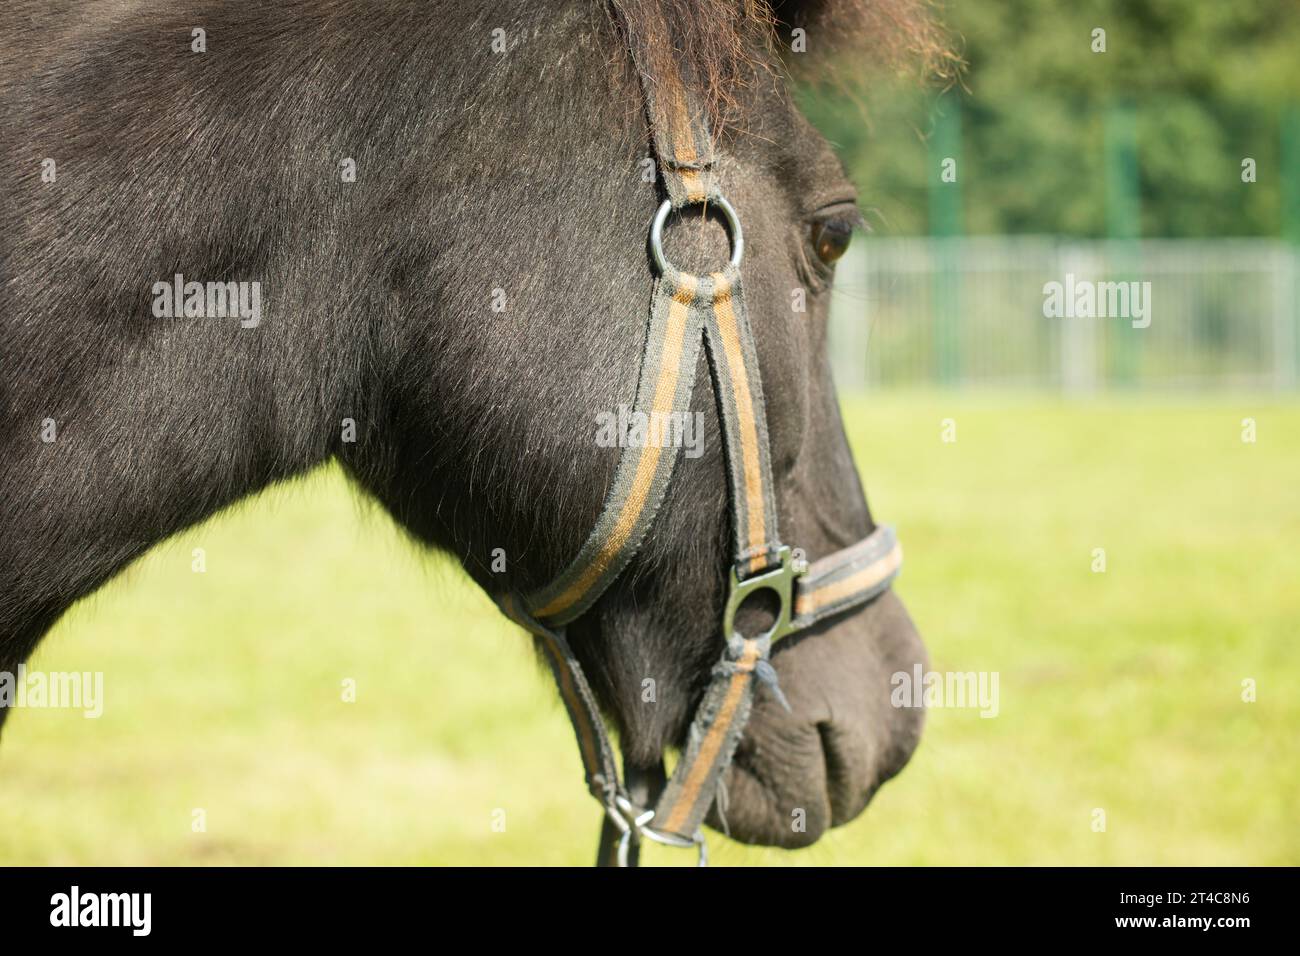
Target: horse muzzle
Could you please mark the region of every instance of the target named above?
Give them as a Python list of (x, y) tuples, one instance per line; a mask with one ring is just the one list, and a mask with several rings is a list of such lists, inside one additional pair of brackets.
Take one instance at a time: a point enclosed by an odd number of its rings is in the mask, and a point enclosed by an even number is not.
[(891, 689), (895, 673), (911, 674), (916, 664), (928, 665), (923, 644), (900, 599), (888, 591), (871, 604), (782, 642), (772, 657), (789, 710), (767, 689), (759, 687), (751, 719), (724, 779), (724, 796), (710, 813), (708, 824), (742, 842), (791, 848), (811, 845), (829, 828), (850, 822), (864, 810), (879, 786), (902, 770), (919, 742), (925, 713), (921, 707), (895, 706)]

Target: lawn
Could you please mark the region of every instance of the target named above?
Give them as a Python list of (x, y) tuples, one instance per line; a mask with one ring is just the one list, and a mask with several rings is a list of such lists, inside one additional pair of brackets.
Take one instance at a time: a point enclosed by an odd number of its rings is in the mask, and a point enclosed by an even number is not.
[[(897, 525), (908, 557), (898, 588), (926, 638), (936, 670), (998, 672), (999, 715), (987, 720), (975, 709), (935, 709), (913, 762), (859, 820), (797, 854), (745, 847), (711, 836), (715, 864), (1300, 864), (1300, 761), (1300, 406), (1263, 398), (1113, 398), (1078, 404), (1025, 396), (891, 393), (846, 402), (846, 421), (877, 519)], [(161, 547), (66, 616), (29, 665), (37, 670), (104, 672), (104, 715), (36, 708), (13, 714), (0, 747), (0, 864), (589, 864), (599, 814), (585, 793), (567, 720), (526, 642), (449, 563), (421, 555), (329, 468), (300, 483), (268, 493)], [(683, 863), (680, 853), (652, 847), (649, 863)], [(1256, 420), (1257, 441), (1242, 442), (1242, 418)], [(193, 572), (194, 548), (203, 548), (206, 572)], [(1256, 700), (1242, 701), (1245, 680), (1254, 681)], [(957, 440), (943, 441), (947, 418)]]

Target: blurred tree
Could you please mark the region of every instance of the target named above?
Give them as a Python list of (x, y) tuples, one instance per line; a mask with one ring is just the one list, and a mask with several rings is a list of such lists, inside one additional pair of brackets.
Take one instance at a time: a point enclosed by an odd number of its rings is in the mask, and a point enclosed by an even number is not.
[[(1206, 0), (960, 0), (940, 11), (967, 65), (953, 94), (962, 96), (960, 183), (964, 229), (970, 234), (1035, 233), (1095, 236), (1107, 235), (1105, 131), (1108, 113), (1126, 103), (1135, 111), (1142, 234), (1150, 236), (1275, 235), (1287, 230), (1283, 210), (1285, 177), (1300, 178), (1300, 168), (1284, 169), (1280, 145), (1300, 110), (1300, 4), (1293, 0), (1252, 0), (1243, 4)], [(931, 103), (936, 91), (919, 89), (914, 79), (881, 75), (868, 65), (841, 63), (862, 92), (851, 99), (807, 90), (803, 101), (814, 120), (841, 148), (847, 166), (860, 186), (873, 228), (898, 235), (931, 231), (929, 191), (942, 173), (927, 143), (933, 133)], [(1242, 160), (1256, 160), (1256, 183), (1242, 182)], [(1096, 29), (1105, 30), (1105, 52), (1094, 52)]]

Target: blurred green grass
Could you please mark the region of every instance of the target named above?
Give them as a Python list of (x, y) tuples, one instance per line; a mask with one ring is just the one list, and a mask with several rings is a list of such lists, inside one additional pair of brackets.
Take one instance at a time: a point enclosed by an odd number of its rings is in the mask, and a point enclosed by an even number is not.
[[(898, 589), (918, 623), (937, 669), (1000, 672), (1000, 716), (982, 720), (976, 710), (934, 710), (915, 759), (858, 820), (800, 853), (743, 847), (711, 835), (712, 859), (720, 864), (1300, 864), (1300, 836), (1293, 800), (1300, 791), (1300, 659), (1294, 651), (1300, 619), (1300, 406), (1259, 398), (1175, 399), (1111, 398), (1080, 405), (1024, 396), (890, 393), (846, 402), (846, 423), (878, 519), (898, 525), (908, 558)], [(421, 556), (382, 515), (356, 497), (333, 468), (264, 495), (161, 547), (69, 614), (37, 651), (32, 668), (105, 672), (105, 714), (90, 721), (76, 711), (26, 710), (13, 714), (0, 745), (0, 862), (10, 864), (590, 864), (597, 822), (562, 710), (525, 640), (446, 562)], [(685, 863), (674, 851), (651, 847), (648, 863)], [(1258, 443), (1240, 441), (1242, 418), (1258, 420)], [(1257, 680), (1258, 702), (1241, 702), (1242, 679)], [(207, 573), (191, 572), (193, 548), (206, 549)], [(1107, 573), (1090, 571), (1096, 547), (1106, 548)], [(940, 441), (944, 418), (956, 421), (957, 442)], [(206, 811), (206, 833), (191, 832), (193, 809)], [(356, 680), (356, 703), (340, 700), (343, 680)], [(1093, 808), (1106, 811), (1106, 832), (1092, 831)]]

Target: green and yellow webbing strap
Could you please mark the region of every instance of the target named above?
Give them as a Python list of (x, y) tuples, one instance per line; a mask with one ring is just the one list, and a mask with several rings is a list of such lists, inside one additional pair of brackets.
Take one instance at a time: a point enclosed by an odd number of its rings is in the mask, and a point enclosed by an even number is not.
[[(752, 705), (754, 680), (770, 653), (767, 638), (751, 639), (732, 634), (723, 660), (714, 668), (713, 676), (688, 733), (687, 747), (657, 805), (649, 827), (682, 841), (693, 837), (711, 807), (724, 772), (744, 731)], [(901, 566), (901, 551), (892, 528), (882, 526), (857, 544), (815, 562), (795, 585), (793, 626), (799, 630), (827, 617), (874, 599), (891, 585)]]
[(902, 550), (892, 526), (880, 526), (858, 543), (812, 563), (807, 572), (796, 581), (794, 601), (794, 625), (801, 630), (824, 618), (870, 601), (887, 590), (900, 571), (902, 562)]
[[(655, 280), (634, 407), (652, 422), (659, 416), (689, 413), (699, 344), (705, 342), (722, 426), (733, 515), (733, 556), (739, 577), (762, 571), (775, 561), (780, 546), (761, 378), (737, 267), (702, 276), (685, 273), (669, 265)], [(549, 585), (503, 608), (541, 639), (556, 676), (582, 752), (589, 788), (609, 806), (608, 738), (577, 663), (564, 640), (562, 628), (587, 610), (620, 574), (640, 546), (667, 491), (679, 450), (650, 440), (644, 447), (626, 449), (617, 467), (614, 482), (596, 524), (574, 561)], [(771, 651), (768, 640), (731, 639), (693, 722), (687, 747), (651, 820), (656, 830), (688, 842), (699, 828), (749, 716), (755, 670)], [(636, 54), (665, 190), (675, 209), (715, 198), (713, 146), (704, 115), (678, 75), (660, 76), (654, 83)]]
[[(734, 554), (740, 576), (757, 573), (774, 561), (780, 545), (762, 386), (752, 331), (749, 325), (738, 266), (734, 263), (705, 277), (689, 276), (666, 262), (659, 282), (674, 286), (694, 282), (697, 306), (703, 313), (705, 338), (726, 451), (733, 515)], [(633, 58), (641, 83), (661, 180), (673, 210), (722, 200), (716, 181), (716, 157), (706, 111), (678, 69), (652, 68), (651, 44), (664, 42), (663, 37), (648, 37), (632, 46)], [(733, 247), (740, 237), (732, 234)]]
[[(699, 343), (706, 340), (724, 438), (732, 503), (735, 559), (741, 576), (757, 573), (772, 564), (780, 547), (761, 380), (737, 268), (731, 266), (707, 276), (694, 276), (669, 266), (655, 281), (634, 406), (661, 436), (668, 430), (656, 424), (672, 420), (666, 416), (689, 414)], [(552, 583), (524, 598), (529, 615), (550, 627), (560, 627), (582, 615), (616, 579), (638, 549), (666, 493), (679, 451), (650, 440), (642, 447), (624, 451), (599, 519), (577, 556)], [(705, 119), (677, 75), (652, 83), (642, 71), (662, 180), (675, 208), (709, 201), (714, 193), (712, 147)]]
[(706, 342), (719, 414), (723, 427), (733, 520), (733, 555), (738, 575), (743, 578), (761, 572), (777, 561), (780, 544), (764, 399), (753, 335), (743, 297), (739, 270), (729, 266), (725, 272), (711, 274), (712, 307), (706, 317)]
[[(646, 441), (643, 448), (625, 448), (600, 516), (576, 558), (551, 584), (526, 596), (525, 607), (533, 617), (551, 627), (560, 627), (579, 617), (602, 595), (638, 550), (668, 488), (679, 450), (658, 441)], [(691, 275), (660, 276), (655, 282), (634, 407), (652, 423), (672, 421), (664, 416), (689, 414), (697, 360), (705, 319), (705, 305), (700, 296), (700, 280)]]
[[(734, 566), (740, 579), (764, 570), (775, 560), (780, 547), (761, 382), (738, 270), (730, 267), (725, 272), (712, 274), (707, 281), (712, 300), (705, 322), (705, 339), (724, 439), (732, 509)], [(768, 637), (752, 639), (735, 634), (728, 635), (722, 660), (717, 664), (689, 731), (686, 747), (658, 803), (649, 826), (658, 833), (683, 842), (694, 838), (712, 803), (719, 783), (741, 737), (752, 706), (754, 679), (771, 652)]]
[[(704, 335), (725, 448), (732, 515), (734, 567), (741, 579), (765, 570), (778, 559), (780, 544), (764, 399), (757, 355), (746, 309), (739, 268), (735, 263), (699, 281), (699, 293), (704, 305)], [(754, 678), (771, 653), (768, 637), (753, 639), (727, 634), (725, 648), (689, 729), (686, 746), (656, 806), (649, 827), (661, 835), (683, 842), (694, 839), (715, 797), (721, 779), (747, 723), (753, 700)], [(675, 70), (654, 78), (637, 58), (665, 189), (675, 209), (721, 197), (715, 181), (713, 148), (706, 117)], [(670, 265), (664, 275), (677, 281), (678, 274)]]
[(621, 793), (616, 758), (593, 692), (562, 630), (557, 631), (545, 627), (520, 608), (512, 595), (505, 595), (498, 599), (498, 605), (505, 615), (538, 638), (575, 732), (588, 790), (604, 806), (613, 808), (616, 797)]
[[(651, 424), (673, 413), (689, 414), (700, 342), (705, 343), (723, 436), (733, 518), (733, 560), (738, 580), (760, 573), (779, 562), (780, 542), (761, 377), (737, 265), (700, 277), (666, 264), (654, 283), (634, 406)], [(602, 802), (613, 825), (638, 840), (640, 823), (629, 828), (629, 806), (618, 776), (613, 749), (589, 686), (565, 638), (564, 626), (588, 610), (624, 569), (639, 548), (666, 494), (680, 449), (652, 440), (623, 452), (601, 514), (577, 556), (552, 583), (521, 598), (498, 598), (502, 611), (540, 638), (577, 736), (589, 790)], [(731, 634), (694, 718), (684, 751), (646, 827), (669, 842), (694, 841), (749, 718), (756, 675), (770, 678), (770, 639)], [(679, 75), (651, 77), (644, 48), (632, 52), (641, 77), (664, 189), (674, 209), (721, 199), (715, 183), (715, 158), (705, 116)], [(891, 530), (883, 527), (861, 543), (815, 563), (793, 589), (792, 624), (802, 627), (878, 595), (896, 575), (900, 556)]]
[(674, 208), (702, 202), (714, 193), (715, 153), (706, 113), (698, 98), (691, 91), (678, 69), (654, 69), (652, 47), (667, 42), (664, 37), (646, 37), (633, 44), (631, 52), (641, 85), (661, 180)]

